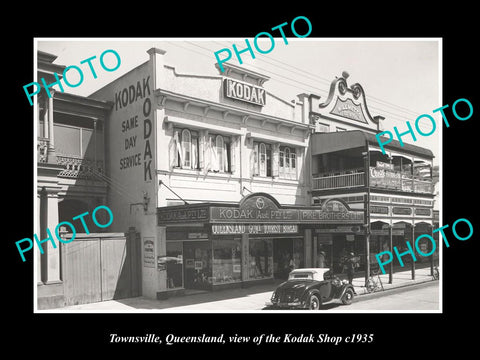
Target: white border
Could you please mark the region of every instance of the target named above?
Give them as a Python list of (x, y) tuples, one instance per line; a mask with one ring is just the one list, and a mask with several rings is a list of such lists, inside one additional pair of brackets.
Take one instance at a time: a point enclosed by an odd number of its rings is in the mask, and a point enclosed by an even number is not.
[[(440, 236), (439, 241), (440, 250), (439, 259), (440, 280), (439, 285), (439, 310), (356, 310), (349, 311), (345, 308), (341, 311), (314, 312), (301, 310), (290, 311), (272, 310), (234, 311), (200, 311), (142, 310), (133, 309), (128, 311), (108, 310), (67, 310), (60, 308), (45, 310), (38, 310), (37, 303), (37, 268), (38, 264), (36, 251), (37, 245), (35, 241), (33, 249), (35, 253), (33, 257), (34, 272), (33, 283), (33, 291), (34, 313), (117, 313), (121, 314), (140, 313), (223, 313), (250, 313), (271, 314), (286, 313), (291, 315), (300, 313), (319, 314), (329, 314), (338, 313), (342, 314), (357, 313), (443, 313), (443, 249)], [(185, 41), (207, 41), (226, 40), (230, 41), (245, 40), (244, 38), (186, 38), (74, 38), (56, 37), (48, 38), (33, 38), (34, 44), (34, 72), (33, 81), (37, 82), (38, 61), (37, 57), (38, 41), (62, 41), (79, 42), (83, 41), (96, 42), (106, 41), (121, 42), (130, 42)], [(310, 41), (331, 42), (354, 41), (388, 42), (417, 41), (438, 41), (439, 93), (439, 104), (443, 104), (443, 79), (442, 75), (443, 69), (443, 39), (438, 37), (406, 38), (383, 38), (379, 37), (371, 38), (293, 38), (287, 37), (288, 41)], [(39, 226), (37, 219), (38, 202), (37, 195), (37, 142), (38, 106), (35, 94), (34, 101), (34, 137), (33, 141), (34, 175), (33, 191), (34, 201), (34, 232)], [(439, 126), (440, 130), (439, 135), (439, 205), (440, 227), (443, 226), (442, 220), (443, 214), (443, 186), (442, 182), (443, 176), (443, 126)], [(278, 36), (278, 40), (283, 39)]]

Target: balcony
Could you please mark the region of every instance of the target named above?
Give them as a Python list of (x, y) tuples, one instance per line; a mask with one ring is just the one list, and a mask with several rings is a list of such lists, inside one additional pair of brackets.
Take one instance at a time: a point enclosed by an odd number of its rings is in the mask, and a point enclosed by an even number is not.
[(358, 187), (365, 186), (365, 174), (363, 169), (353, 169), (341, 172), (329, 173), (325, 173), (313, 178), (313, 190), (324, 190), (337, 189)]
[[(56, 157), (56, 164), (63, 165), (63, 169), (56, 175), (61, 178), (80, 179), (99, 179), (104, 173), (104, 165), (102, 160), (95, 160), (87, 158), (83, 158), (79, 156), (59, 154), (57, 152)], [(38, 163), (47, 163), (48, 138), (38, 138), (37, 147), (37, 159)]]
[(96, 179), (103, 174), (103, 161), (99, 160), (95, 161), (91, 159), (76, 157), (73, 156), (57, 155), (57, 164), (63, 165), (64, 169), (61, 170), (57, 176), (62, 178), (85, 179)]
[[(407, 173), (398, 171), (379, 170), (377, 167), (370, 167), (370, 185), (371, 189), (384, 189), (396, 191), (433, 194), (433, 184), (431, 180), (413, 176)], [(328, 190), (352, 188), (365, 186), (365, 174), (363, 169), (353, 169), (332, 173), (326, 173), (313, 177), (313, 190)]]
[(405, 172), (381, 169), (374, 167), (370, 167), (370, 187), (372, 188), (388, 189), (397, 191), (433, 194), (433, 184), (431, 180), (417, 176), (414, 176), (409, 173)]

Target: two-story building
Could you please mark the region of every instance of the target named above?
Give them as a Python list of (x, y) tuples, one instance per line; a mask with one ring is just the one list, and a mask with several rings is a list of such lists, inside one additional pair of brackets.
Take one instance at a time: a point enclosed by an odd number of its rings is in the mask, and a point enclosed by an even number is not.
[[(381, 150), (375, 135), (382, 130), (383, 116), (372, 117), (366, 103), (365, 93), (360, 84), (347, 85), (348, 74), (344, 73), (332, 82), (328, 98), (322, 102), (318, 96), (310, 95), (310, 117), (316, 133), (311, 136), (310, 146), (312, 181), (312, 203), (320, 205), (332, 198), (343, 199), (353, 209), (362, 210), (365, 214), (365, 221), (362, 227), (352, 226), (319, 226), (314, 229), (313, 253), (325, 252), (328, 264), (341, 271), (341, 261), (344, 255), (353, 252), (360, 260), (360, 270), (364, 269), (367, 277), (371, 266), (378, 268), (378, 263), (375, 255), (384, 251), (393, 251), (395, 245), (401, 253), (407, 249), (405, 242), (409, 241), (414, 248), (415, 239), (422, 234), (432, 234), (434, 196), (432, 178), (433, 154), (430, 150), (410, 144), (401, 145), (398, 141), (394, 140), (386, 146), (385, 155)], [(429, 253), (432, 245), (425, 237), (419, 241), (419, 247), (424, 254)], [(410, 255), (405, 255), (402, 261), (411, 265), (413, 278), (415, 263)], [(417, 261), (433, 261), (433, 256), (426, 258), (415, 252)], [(396, 256), (388, 268), (391, 275), (398, 260)]]
[[(106, 173), (127, 196), (119, 196), (113, 191), (109, 192), (108, 203), (115, 212), (113, 231), (125, 231), (128, 225), (140, 232), (142, 241), (142, 287), (144, 296), (156, 297), (187, 289), (214, 289), (285, 277), (290, 266), (301, 267), (311, 264), (311, 232), (305, 225), (326, 220), (321, 209), (311, 207), (308, 145), (313, 128), (309, 119), (308, 96), (302, 93), (295, 101), (284, 101), (262, 87), (269, 77), (238, 66), (224, 64), (225, 72), (212, 76), (179, 73), (175, 68), (164, 63), (164, 51), (152, 47), (149, 60), (93, 94), (91, 98), (108, 100), (114, 104), (106, 123)], [(362, 212), (352, 212), (352, 216), (363, 216)]]
[[(104, 134), (103, 127), (105, 118), (112, 105), (106, 101), (96, 100), (43, 88), (36, 99), (37, 123), (37, 190), (36, 233), (39, 239), (47, 239), (47, 229), (53, 232), (56, 226), (63, 221), (72, 221), (73, 217), (93, 209), (97, 206), (107, 202), (107, 185), (102, 178), (104, 171)], [(39, 307), (59, 306), (64, 304), (64, 286), (62, 268), (62, 248), (59, 243), (55, 248), (50, 241), (42, 245), (43, 254), (36, 248), (37, 295)], [(66, 66), (54, 64), (56, 56), (41, 51), (37, 52), (37, 79), (44, 78), (47, 84), (55, 82), (54, 72), (60, 77)], [(84, 218), (89, 229), (95, 229), (90, 218)]]

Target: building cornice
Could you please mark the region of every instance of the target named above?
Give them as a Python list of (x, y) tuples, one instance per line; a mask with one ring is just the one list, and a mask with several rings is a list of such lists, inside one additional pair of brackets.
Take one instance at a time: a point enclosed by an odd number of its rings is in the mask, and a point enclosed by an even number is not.
[(243, 126), (249, 121), (255, 119), (262, 122), (263, 126), (270, 122), (278, 127), (287, 127), (291, 133), (296, 130), (304, 132), (303, 136), (307, 137), (310, 131), (314, 129), (314, 125), (294, 121), (260, 113), (247, 109), (240, 108), (235, 106), (229, 105), (192, 97), (162, 89), (158, 89), (153, 92), (157, 98), (157, 103), (160, 107), (164, 107), (167, 99), (182, 103), (186, 106), (193, 105), (205, 108), (203, 113), (207, 113), (211, 110), (216, 110), (221, 112), (239, 116), (242, 120)]

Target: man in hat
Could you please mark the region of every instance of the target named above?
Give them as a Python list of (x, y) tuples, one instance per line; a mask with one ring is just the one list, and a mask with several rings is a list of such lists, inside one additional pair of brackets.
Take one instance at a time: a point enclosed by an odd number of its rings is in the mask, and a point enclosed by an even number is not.
[(346, 268), (346, 271), (349, 283), (352, 284), (353, 279), (354, 275), (356, 262), (355, 261), (355, 257), (353, 252), (351, 252), (346, 260), (344, 264)]

